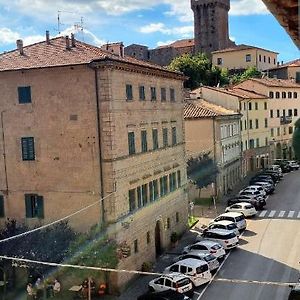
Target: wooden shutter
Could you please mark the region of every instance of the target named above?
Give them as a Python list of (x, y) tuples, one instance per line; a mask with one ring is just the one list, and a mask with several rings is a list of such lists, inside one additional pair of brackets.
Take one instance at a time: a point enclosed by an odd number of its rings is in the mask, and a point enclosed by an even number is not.
[(26, 218), (31, 218), (33, 217), (32, 212), (32, 203), (31, 198), (32, 200), (32, 195), (30, 194), (25, 194), (25, 206), (26, 214)]
[(40, 218), (44, 218), (44, 201), (43, 196), (37, 196), (37, 217)]
[(0, 195), (0, 218), (3, 218), (5, 216), (4, 203), (4, 199), (3, 195)]

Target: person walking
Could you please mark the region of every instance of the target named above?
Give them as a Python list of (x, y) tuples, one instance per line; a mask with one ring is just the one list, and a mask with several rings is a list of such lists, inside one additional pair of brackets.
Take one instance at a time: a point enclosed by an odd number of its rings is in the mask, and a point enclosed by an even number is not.
[(58, 294), (59, 294), (61, 290), (61, 286), (60, 282), (56, 279), (54, 281), (53, 289), (54, 297)]
[(27, 299), (29, 300), (36, 299), (35, 296), (34, 290), (32, 284), (30, 283), (28, 283), (26, 288), (27, 294)]

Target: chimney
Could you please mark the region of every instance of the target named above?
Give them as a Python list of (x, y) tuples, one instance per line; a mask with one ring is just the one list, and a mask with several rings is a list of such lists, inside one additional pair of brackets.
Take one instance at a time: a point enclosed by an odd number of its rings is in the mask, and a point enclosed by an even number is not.
[(70, 42), (68, 34), (65, 38), (66, 40), (66, 50), (70, 50), (71, 49), (70, 46)]
[(121, 41), (120, 46), (120, 51), (119, 55), (120, 57), (124, 57), (124, 45)]
[(285, 62), (281, 61), (281, 65), (285, 64), (283, 63)]
[(75, 41), (75, 37), (73, 33), (71, 33), (71, 45), (72, 47), (76, 47)]
[(50, 37), (48, 29), (46, 32), (46, 42), (49, 46), (50, 42)]
[(23, 47), (23, 40), (22, 39), (18, 39), (16, 42), (17, 46), (17, 48), (19, 51), (20, 55), (23, 55), (24, 54)]

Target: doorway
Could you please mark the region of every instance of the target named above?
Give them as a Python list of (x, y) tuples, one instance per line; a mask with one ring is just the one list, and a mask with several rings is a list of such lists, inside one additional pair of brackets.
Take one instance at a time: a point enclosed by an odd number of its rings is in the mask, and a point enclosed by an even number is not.
[(162, 254), (161, 239), (161, 222), (159, 221), (156, 222), (155, 231), (155, 242), (156, 256), (158, 256)]

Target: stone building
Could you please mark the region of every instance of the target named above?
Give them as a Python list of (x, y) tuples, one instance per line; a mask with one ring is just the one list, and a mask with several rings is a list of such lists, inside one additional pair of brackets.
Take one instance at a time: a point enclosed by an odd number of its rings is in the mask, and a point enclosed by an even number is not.
[[(119, 269), (140, 269), (144, 261), (153, 261), (170, 243), (171, 232), (181, 233), (186, 229), (187, 221), (186, 171), (183, 122), (183, 76), (154, 65), (128, 57), (114, 54), (76, 40), (62, 37), (50, 39), (48, 34), (46, 41), (23, 47), (22, 41), (18, 40), (18, 49), (0, 55), (1, 121), (0, 148), (3, 154), (0, 158), (1, 217), (3, 221), (7, 218), (14, 218), (28, 225), (45, 224), (96, 203), (93, 207), (69, 220), (71, 225), (82, 231), (88, 230), (93, 224), (107, 224), (110, 237), (130, 249), (128, 257), (119, 261)], [(124, 274), (117, 277), (117, 284), (121, 285), (129, 280), (132, 275)]]
[[(241, 140), (240, 131), (240, 123), (241, 115), (234, 111), (208, 102), (202, 99), (195, 99), (193, 100), (187, 100), (184, 109), (184, 116), (186, 144), (187, 157), (196, 157), (202, 154), (209, 154), (218, 167), (219, 171), (216, 182), (216, 187), (211, 190), (210, 195), (204, 196), (221, 196), (227, 193), (228, 190), (233, 188), (240, 179), (241, 169), (241, 157), (240, 144)], [(197, 93), (191, 94), (191, 99), (198, 94)]]
[(300, 59), (298, 59), (285, 63), (277, 64), (277, 66), (268, 70), (268, 75), (270, 78), (285, 79), (293, 80), (300, 84)]

